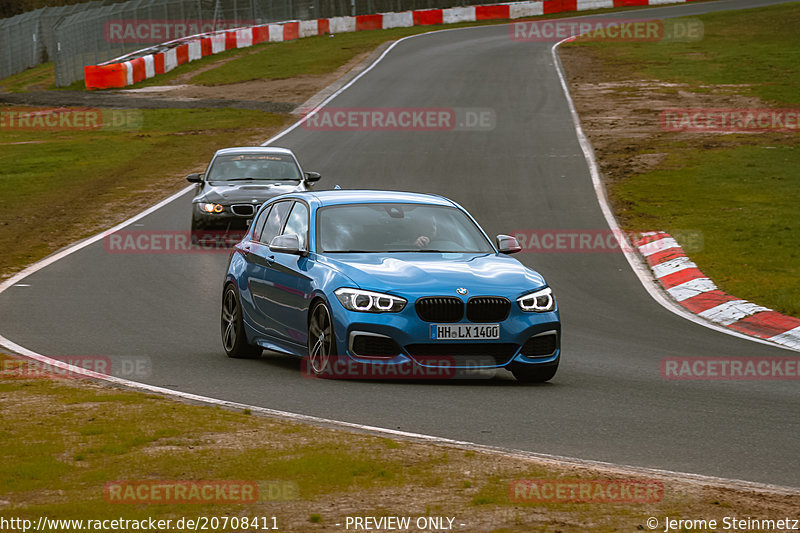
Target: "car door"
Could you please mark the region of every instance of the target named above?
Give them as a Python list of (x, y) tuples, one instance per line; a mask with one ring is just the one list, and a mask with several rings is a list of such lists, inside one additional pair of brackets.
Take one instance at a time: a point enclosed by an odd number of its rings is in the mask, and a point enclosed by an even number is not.
[[(270, 304), (275, 306), (275, 321), (278, 334), (287, 342), (304, 346), (307, 344), (307, 314), (313, 286), (312, 273), (313, 263), (306, 254), (296, 254), (273, 252), (270, 274), (274, 296)], [(293, 234), (298, 236), (301, 250), (308, 251), (309, 207), (303, 201), (294, 201), (281, 234)]]
[(246, 272), (247, 284), (252, 300), (252, 314), (251, 319), (263, 335), (271, 337), (279, 337), (275, 316), (278, 307), (275, 302), (276, 291), (273, 285), (271, 264), (274, 260), (274, 254), (269, 249), (268, 244), (282, 229), (289, 210), (292, 204), (290, 199), (273, 204), (266, 215), (262, 226), (260, 216), (255, 228), (251, 241), (246, 245), (245, 252), (247, 259), (247, 267)]

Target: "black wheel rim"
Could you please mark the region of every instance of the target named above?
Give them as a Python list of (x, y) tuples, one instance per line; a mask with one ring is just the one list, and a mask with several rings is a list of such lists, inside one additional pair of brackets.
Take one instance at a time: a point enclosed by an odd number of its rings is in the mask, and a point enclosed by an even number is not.
[(332, 339), (333, 339), (331, 320), (327, 308), (323, 303), (315, 307), (309, 325), (309, 363), (314, 374), (320, 374), (324, 372), (330, 363)]
[(223, 344), (226, 351), (230, 353), (234, 350), (239, 335), (238, 304), (235, 293), (232, 289), (228, 289), (225, 294), (222, 310), (222, 330)]

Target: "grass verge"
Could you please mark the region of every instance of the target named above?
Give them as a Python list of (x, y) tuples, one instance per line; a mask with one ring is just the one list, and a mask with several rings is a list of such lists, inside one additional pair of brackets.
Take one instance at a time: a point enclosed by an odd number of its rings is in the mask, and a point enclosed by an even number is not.
[[(515, 479), (568, 485), (580, 481), (601, 484), (620, 480), (655, 486), (646, 478), (576, 467), (551, 465), (478, 451), (416, 443), (317, 427), (213, 407), (190, 405), (153, 395), (124, 391), (86, 380), (46, 378), (37, 366), (35, 380), (19, 368), (17, 361), (0, 354), (0, 402), (4, 414), (0, 423), (0, 515), (37, 521), (40, 515), (55, 519), (110, 520), (178, 519), (274, 517), (279, 528), (285, 531), (343, 530), (347, 516), (452, 517), (456, 530), (475, 532), (547, 531), (578, 532), (646, 529), (647, 517), (721, 518), (725, 516), (790, 516), (800, 505), (800, 496), (767, 495), (656, 479), (661, 487), (639, 504), (628, 501), (549, 501), (544, 493), (510, 491)], [(119, 487), (197, 485), (202, 482), (256, 486), (253, 497), (243, 502), (213, 494), (191, 502), (164, 502), (167, 492), (115, 490)], [(233, 528), (218, 526), (215, 531), (229, 531)], [(512, 494), (524, 500), (512, 502)]]
[(55, 83), (54, 66), (54, 62), (47, 62), (14, 75), (8, 77), (0, 81), (0, 90), (15, 93), (26, 92), (34, 89), (38, 90), (53, 89)]
[[(0, 272), (8, 274), (74, 241), (87, 236), (137, 213), (161, 198), (186, 186), (184, 175), (194, 170), (201, 170), (216, 150), (223, 146), (260, 143), (281, 128), (289, 118), (282, 115), (233, 109), (85, 110), (73, 108), (70, 115), (83, 118), (92, 113), (115, 114), (122, 117), (121, 127), (49, 130), (0, 128), (0, 166), (3, 170), (0, 182), (0, 249), (6, 250), (0, 257)], [(11, 113), (6, 106), (0, 112)], [(28, 114), (35, 109), (24, 108)]]
[[(659, 128), (658, 113), (665, 108), (800, 108), (800, 36), (795, 29), (800, 22), (800, 3), (748, 10), (703, 15), (704, 39), (687, 43), (569, 43), (562, 52), (578, 110), (597, 153), (618, 218), (627, 230), (701, 231), (704, 247), (690, 254), (701, 270), (730, 294), (800, 317), (800, 231), (798, 212), (800, 201), (800, 150), (798, 146), (800, 131), (751, 133), (667, 132)], [(613, 116), (616, 122), (603, 121), (602, 115)]]

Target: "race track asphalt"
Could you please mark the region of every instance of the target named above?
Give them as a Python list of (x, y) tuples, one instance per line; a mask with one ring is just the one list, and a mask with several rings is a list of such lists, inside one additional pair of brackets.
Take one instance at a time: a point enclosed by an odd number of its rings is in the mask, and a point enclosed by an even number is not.
[[(230, 360), (222, 350), (219, 331), (220, 290), (227, 254), (117, 254), (108, 252), (100, 241), (50, 265), (0, 294), (0, 335), (41, 354), (150, 358), (151, 368), (139, 381), (164, 387), (244, 403), (339, 420), (543, 453), (800, 487), (800, 470), (796, 467), (800, 429), (798, 381), (667, 381), (660, 376), (659, 361), (668, 356), (797, 356), (791, 352), (714, 331), (673, 314), (649, 296), (621, 253), (520, 254), (515, 257), (542, 273), (556, 292), (563, 319), (563, 364), (553, 382), (539, 386), (521, 386), (504, 370), (491, 380), (436, 382), (371, 382), (304, 379), (295, 359), (268, 353), (259, 360)], [(552, 43), (518, 42), (511, 39), (506, 25), (438, 32), (403, 40), (382, 61), (328, 105), (337, 108), (489, 108), (497, 121), (492, 131), (314, 131), (299, 127), (274, 143), (294, 150), (306, 169), (323, 172), (321, 187), (400, 189), (444, 194), (465, 206), (491, 235), (527, 229), (607, 230), (551, 56)], [(189, 193), (125, 229), (155, 231), (189, 230)], [(668, 17), (774, 3), (735, 0), (650, 9), (646, 15)]]

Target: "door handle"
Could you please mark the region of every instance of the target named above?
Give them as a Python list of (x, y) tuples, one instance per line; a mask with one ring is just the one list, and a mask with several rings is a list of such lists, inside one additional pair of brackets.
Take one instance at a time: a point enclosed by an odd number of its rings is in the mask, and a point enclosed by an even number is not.
[(275, 260), (275, 256), (273, 255), (266, 257), (267, 264), (271, 265), (273, 264)]

